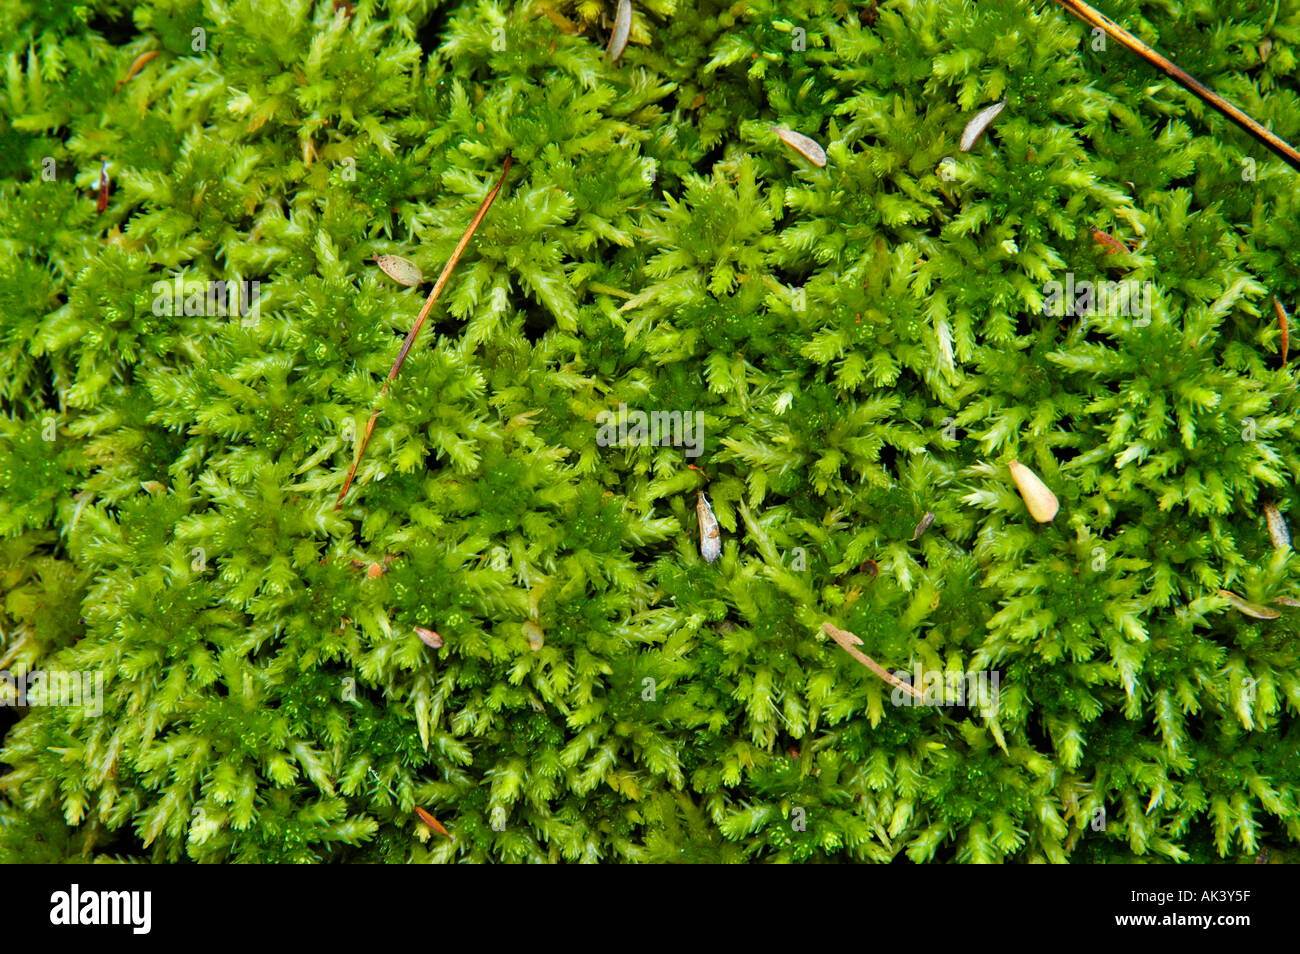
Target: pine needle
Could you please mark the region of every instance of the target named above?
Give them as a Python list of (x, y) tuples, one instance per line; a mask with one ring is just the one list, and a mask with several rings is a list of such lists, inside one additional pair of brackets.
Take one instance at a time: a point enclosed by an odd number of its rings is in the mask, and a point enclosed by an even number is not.
[(1300, 152), (1234, 105), (1207, 87), (1105, 15), (1080, 0), (1054, 0), (1060, 5), (1088, 24), (1104, 31), (1107, 35), (1157, 68), (1261, 142), (1295, 169), (1300, 170)]
[[(500, 177), (494, 187), (484, 199), (473, 219), (463, 234), (420, 312), (413, 327), (407, 336), (381, 390), (379, 401), (383, 398), (404, 363), (434, 304), (440, 295), (452, 271), (470, 242), (477, 228), (500, 191), (513, 163), (513, 157), (507, 153)], [(353, 462), (337, 499), (335, 509), (339, 509), (351, 486), (362, 458), (373, 432), (379, 414), (378, 399), (366, 427)]]
[(886, 682), (907, 692), (923, 704), (923, 693), (917, 688), (893, 675), (856, 647), (862, 643), (861, 639), (851, 632), (839, 629), (829, 622), (824, 622), (823, 631), (834, 640), (854, 658)]

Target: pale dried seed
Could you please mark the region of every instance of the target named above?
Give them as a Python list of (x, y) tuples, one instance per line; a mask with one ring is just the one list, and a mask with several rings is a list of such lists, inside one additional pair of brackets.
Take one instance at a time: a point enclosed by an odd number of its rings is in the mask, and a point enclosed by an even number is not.
[(827, 156), (822, 146), (809, 137), (797, 132), (781, 127), (773, 126), (773, 130), (781, 140), (816, 166), (823, 167), (827, 164)]
[(1291, 541), (1288, 527), (1283, 517), (1275, 505), (1267, 502), (1264, 506), (1264, 512), (1268, 531), (1274, 547), (1279, 550), (1290, 549)]
[(1017, 460), (1012, 460), (1008, 466), (1014, 481), (1032, 517), (1037, 521), (1043, 523), (1050, 522), (1056, 515), (1059, 509), (1059, 503), (1056, 497), (1035, 473)]
[(424, 627), (416, 626), (414, 630), (417, 636), (427, 645), (435, 649), (441, 649), (444, 645), (444, 640), (437, 632)]
[(612, 61), (617, 62), (621, 57), (627, 45), (630, 33), (632, 14), (631, 0), (619, 0), (613, 29), (606, 52)]
[(389, 277), (398, 284), (409, 287), (421, 284), (423, 280), (422, 272), (414, 263), (404, 258), (393, 255), (376, 255), (374, 260), (377, 266)]
[(1229, 602), (1235, 609), (1248, 616), (1259, 619), (1274, 619), (1279, 618), (1281, 614), (1273, 609), (1247, 600), (1229, 591), (1220, 589), (1217, 593)]
[(1005, 99), (980, 111), (967, 124), (963, 132), (960, 143), (960, 150), (964, 152), (969, 151), (985, 130), (1007, 105)]
[(936, 515), (932, 512), (927, 512), (918, 523), (915, 529), (912, 539), (914, 541), (920, 538), (933, 523)]
[(540, 650), (544, 644), (544, 633), (540, 626), (532, 620), (524, 621), (522, 628), (527, 639), (530, 649), (535, 652)]
[(699, 524), (701, 553), (705, 560), (711, 563), (719, 557), (721, 549), (719, 524), (709, 503), (704, 493), (699, 491), (697, 501), (697, 515)]

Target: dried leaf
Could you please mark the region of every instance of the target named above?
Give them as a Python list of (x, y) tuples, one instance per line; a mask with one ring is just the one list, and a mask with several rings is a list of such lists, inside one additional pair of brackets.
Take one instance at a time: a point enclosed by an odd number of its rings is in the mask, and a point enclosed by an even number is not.
[(1229, 591), (1222, 589), (1218, 591), (1219, 595), (1228, 601), (1235, 609), (1248, 616), (1259, 619), (1274, 619), (1279, 618), (1281, 614), (1273, 609), (1247, 600)]
[(1099, 229), (1093, 226), (1093, 236), (1095, 240), (1105, 248), (1107, 254), (1120, 254), (1130, 252), (1129, 248), (1122, 241)]
[(108, 163), (106, 159), (102, 161), (100, 176), (97, 182), (98, 193), (97, 204), (97, 212), (102, 213), (107, 209), (110, 181), (108, 173)]
[(160, 51), (155, 50), (144, 53), (137, 57), (130, 67), (125, 77), (119, 82), (115, 88), (115, 92), (128, 82), (135, 76), (153, 59), (159, 55)]
[(697, 516), (699, 524), (701, 553), (705, 560), (710, 563), (718, 559), (721, 550), (719, 525), (715, 515), (704, 493), (699, 491), (697, 501)]
[(1270, 537), (1274, 547), (1279, 550), (1285, 550), (1290, 548), (1291, 540), (1287, 524), (1276, 506), (1271, 503), (1266, 503), (1263, 508)]
[(617, 62), (621, 57), (627, 45), (630, 33), (632, 14), (631, 0), (619, 0), (614, 26), (606, 52), (613, 62)]

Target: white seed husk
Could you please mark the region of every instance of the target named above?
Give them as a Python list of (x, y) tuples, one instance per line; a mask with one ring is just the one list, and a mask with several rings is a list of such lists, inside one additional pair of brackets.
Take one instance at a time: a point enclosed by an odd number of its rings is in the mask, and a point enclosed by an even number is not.
[(1013, 479), (1032, 517), (1038, 522), (1045, 523), (1053, 520), (1059, 509), (1059, 502), (1053, 493), (1035, 473), (1017, 460), (1013, 460), (1008, 465)]
[(404, 258), (393, 255), (375, 255), (375, 261), (378, 267), (394, 281), (401, 285), (410, 287), (418, 285), (423, 281), (422, 271), (414, 263)]
[(1007, 105), (1005, 99), (980, 111), (967, 124), (963, 132), (960, 143), (960, 150), (964, 152), (969, 151), (985, 130)]
[(823, 168), (827, 163), (827, 156), (822, 146), (809, 137), (797, 132), (781, 127), (774, 126), (773, 129), (782, 141), (815, 165)]
[(1281, 614), (1273, 609), (1247, 600), (1227, 590), (1218, 590), (1219, 595), (1228, 601), (1235, 609), (1248, 616), (1259, 619), (1274, 619), (1279, 618)]
[(627, 45), (630, 33), (632, 14), (631, 0), (619, 0), (619, 4), (616, 12), (614, 26), (606, 52), (612, 61), (616, 61), (620, 59)]
[(1291, 541), (1288, 527), (1283, 517), (1275, 505), (1267, 502), (1264, 506), (1264, 510), (1268, 531), (1274, 547), (1279, 550), (1290, 549)]

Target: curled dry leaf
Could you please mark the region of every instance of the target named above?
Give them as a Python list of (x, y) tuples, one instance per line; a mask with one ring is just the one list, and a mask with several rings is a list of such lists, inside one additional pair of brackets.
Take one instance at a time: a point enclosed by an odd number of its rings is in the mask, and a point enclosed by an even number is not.
[(960, 151), (965, 152), (969, 151), (985, 130), (1007, 105), (1005, 99), (980, 111), (967, 124), (963, 132), (960, 143)]
[(1271, 503), (1266, 503), (1263, 508), (1269, 534), (1274, 547), (1280, 550), (1290, 549), (1291, 540), (1287, 524), (1276, 506)]
[(627, 45), (630, 33), (632, 14), (631, 0), (619, 0), (612, 32), (606, 53), (612, 61), (617, 62), (621, 57)]
[(1093, 226), (1092, 230), (1094, 239), (1106, 249), (1106, 254), (1119, 254), (1128, 252), (1129, 248), (1119, 239)]
[(1229, 602), (1235, 609), (1248, 616), (1259, 619), (1274, 619), (1279, 618), (1281, 614), (1273, 609), (1247, 600), (1229, 591), (1220, 589), (1217, 593)]
[(97, 202), (97, 212), (102, 213), (107, 209), (110, 184), (110, 178), (108, 174), (108, 164), (107, 160), (102, 160), (100, 175), (97, 181), (96, 187), (98, 191)]
[(783, 142), (818, 167), (825, 167), (827, 163), (827, 156), (822, 146), (809, 137), (797, 132), (781, 127), (774, 126), (773, 130)]
[(1043, 523), (1050, 522), (1056, 515), (1059, 509), (1059, 502), (1052, 492), (1035, 473), (1017, 460), (1012, 460), (1008, 466), (1014, 481), (1032, 517), (1037, 521)]
[(423, 627), (417, 626), (413, 629), (422, 642), (434, 649), (441, 649), (444, 645), (444, 640), (436, 631)]
[(541, 11), (561, 32), (571, 35), (578, 33), (580, 29), (579, 25), (570, 20), (564, 16), (558, 11), (548, 5), (540, 6)]
[(422, 272), (413, 262), (399, 256), (391, 255), (376, 255), (374, 259), (376, 264), (386, 275), (399, 284), (408, 287), (419, 285), (423, 280)]
[(134, 60), (125, 77), (119, 82), (115, 88), (115, 92), (137, 75), (150, 61), (159, 55), (160, 51), (154, 50), (143, 53)]
[(697, 501), (697, 516), (699, 524), (701, 553), (705, 560), (710, 563), (719, 558), (721, 548), (719, 523), (704, 493), (699, 491)]

